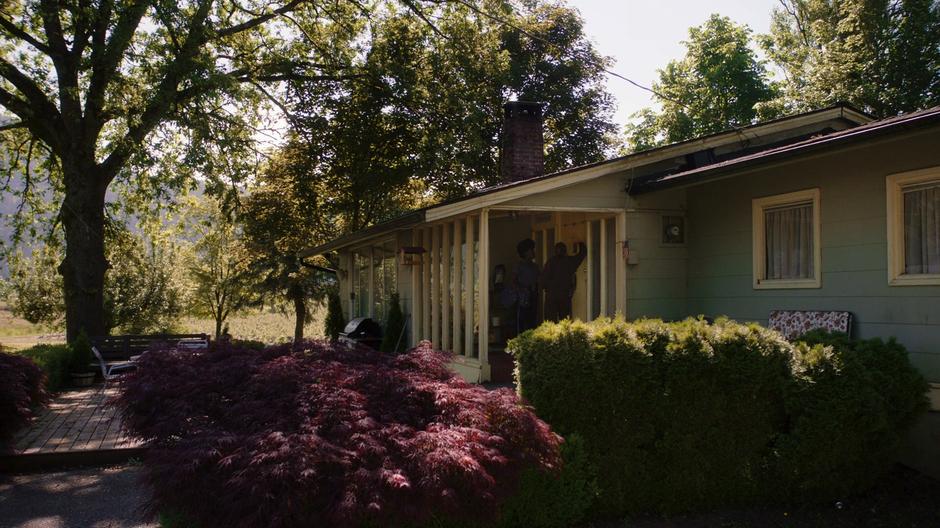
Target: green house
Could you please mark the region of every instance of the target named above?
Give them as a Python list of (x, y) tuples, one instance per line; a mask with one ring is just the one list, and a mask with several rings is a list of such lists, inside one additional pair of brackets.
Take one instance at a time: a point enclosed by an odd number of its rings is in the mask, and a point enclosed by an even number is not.
[[(541, 172), (542, 138), (540, 105), (519, 102), (507, 104), (501, 168), (503, 183), (473, 193), (461, 200), (439, 204), (310, 249), (306, 254), (336, 253), (340, 263), (338, 272), (346, 316), (383, 319), (389, 294), (399, 292), (409, 321), (406, 339), (413, 344), (424, 339), (455, 353), (454, 368), (470, 381), (507, 381), (513, 368), (504, 344), (519, 328), (519, 314), (503, 291), (512, 284), (520, 263), (516, 245), (525, 238), (534, 241), (534, 263), (540, 267), (549, 260), (558, 241), (583, 249), (585, 254), (572, 278), (571, 317), (586, 319), (618, 314), (630, 319), (645, 317), (680, 319), (691, 315), (720, 316), (766, 324), (772, 310), (851, 312), (851, 334), (859, 338), (894, 336), (909, 349), (912, 361), (932, 383), (933, 408), (940, 411), (940, 107), (878, 121), (848, 106), (841, 105), (711, 135), (552, 174)], [(920, 466), (933, 464), (940, 474), (940, 412), (934, 412), (921, 425), (916, 438), (934, 446), (932, 450), (913, 450)], [(547, 314), (542, 294), (534, 301), (537, 319)]]

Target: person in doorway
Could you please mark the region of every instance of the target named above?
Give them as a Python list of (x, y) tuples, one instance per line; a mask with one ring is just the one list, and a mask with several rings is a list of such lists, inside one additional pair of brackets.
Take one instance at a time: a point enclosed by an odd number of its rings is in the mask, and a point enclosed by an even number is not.
[(554, 247), (555, 253), (553, 257), (548, 260), (541, 274), (541, 283), (545, 293), (545, 320), (558, 321), (571, 317), (573, 295), (576, 287), (575, 272), (586, 257), (587, 249), (584, 243), (577, 243), (577, 254), (568, 256), (567, 247), (563, 242), (559, 242)]
[(524, 239), (517, 244), (517, 252), (520, 258), (516, 268), (514, 284), (517, 294), (517, 315), (516, 319), (517, 325), (517, 334), (533, 328), (537, 325), (538, 287), (540, 271), (538, 265), (534, 262), (535, 256), (535, 242), (531, 239)]

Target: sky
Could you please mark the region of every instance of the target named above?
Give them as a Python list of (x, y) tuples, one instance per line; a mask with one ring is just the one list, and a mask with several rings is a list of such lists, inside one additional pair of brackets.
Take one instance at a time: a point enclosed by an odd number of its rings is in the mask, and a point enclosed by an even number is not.
[[(664, 67), (669, 61), (683, 56), (685, 48), (680, 42), (688, 37), (688, 28), (702, 24), (713, 12), (727, 16), (737, 23), (747, 25), (756, 33), (766, 33), (769, 29), (771, 10), (779, 4), (777, 0), (568, 0), (569, 5), (579, 10), (585, 21), (585, 32), (595, 44), (600, 53), (613, 58), (615, 63), (611, 70), (648, 87), (658, 78), (657, 69)], [(618, 103), (614, 122), (621, 126), (629, 122), (631, 114), (653, 103), (650, 93), (614, 77), (607, 76), (607, 87)]]

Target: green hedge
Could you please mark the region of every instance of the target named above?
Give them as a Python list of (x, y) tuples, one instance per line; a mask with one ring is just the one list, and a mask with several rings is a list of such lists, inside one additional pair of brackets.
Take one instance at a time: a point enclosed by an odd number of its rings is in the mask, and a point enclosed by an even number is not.
[(42, 344), (18, 351), (16, 353), (31, 359), (47, 374), (46, 391), (55, 392), (66, 386), (69, 382), (69, 367), (72, 357), (70, 346), (64, 344)]
[(589, 323), (567, 321), (545, 324), (514, 339), (509, 346), (517, 358), (519, 390), (541, 416), (561, 435), (579, 434), (597, 472), (598, 498), (594, 513), (606, 516), (645, 512), (672, 513), (790, 499), (825, 499), (867, 487), (890, 462), (903, 429), (925, 408), (925, 382), (908, 363), (904, 349), (893, 342), (846, 342), (833, 347), (788, 344), (779, 334), (761, 327), (720, 320), (713, 324), (692, 319), (681, 322), (602, 320)]

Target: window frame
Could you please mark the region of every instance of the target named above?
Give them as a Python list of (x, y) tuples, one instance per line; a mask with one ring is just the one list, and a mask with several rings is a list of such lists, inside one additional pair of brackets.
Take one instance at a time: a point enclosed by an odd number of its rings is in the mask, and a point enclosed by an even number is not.
[(904, 258), (904, 212), (903, 195), (904, 188), (936, 181), (940, 185), (940, 166), (893, 174), (886, 176), (887, 259), (888, 286), (909, 286), (940, 285), (940, 274), (906, 274)]
[[(818, 187), (798, 191), (752, 199), (752, 223), (753, 289), (804, 289), (821, 288), (821, 224), (820, 189)], [(813, 211), (813, 277), (806, 279), (766, 279), (766, 247), (765, 214), (766, 209), (798, 204), (811, 203)]]

